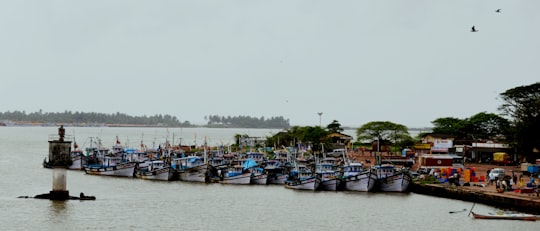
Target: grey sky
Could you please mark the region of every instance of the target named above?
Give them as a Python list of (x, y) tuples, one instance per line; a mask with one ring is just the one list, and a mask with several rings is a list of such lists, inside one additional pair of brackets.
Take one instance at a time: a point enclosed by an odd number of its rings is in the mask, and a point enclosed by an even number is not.
[[(321, 111), (323, 126), (336, 119), (345, 126), (358, 126), (371, 121), (390, 121), (412, 127), (431, 126), (434, 119), (442, 117), (466, 118), (480, 112), (497, 112), (499, 94), (508, 89), (540, 81), (540, 13), (540, 1), (464, 0), (451, 1), (437, 0), (354, 0), (346, 1), (300, 0), (242, 0), (152, 1), (146, 0), (42, 1), (0, 0), (0, 87), (1, 111), (23, 110), (33, 112), (41, 109), (46, 112), (73, 111), (111, 113), (121, 112), (133, 115), (169, 114), (194, 123), (204, 123), (204, 115), (285, 116), (294, 125), (318, 125)], [(476, 25), (477, 33), (470, 33), (471, 26)], [(494, 12), (501, 7), (502, 13)]]

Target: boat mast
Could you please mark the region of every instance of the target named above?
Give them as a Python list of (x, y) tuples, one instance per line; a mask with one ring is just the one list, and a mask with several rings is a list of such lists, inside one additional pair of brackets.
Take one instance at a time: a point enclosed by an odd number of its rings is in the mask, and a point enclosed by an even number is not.
[(204, 142), (203, 156), (203, 160), (206, 165), (207, 163), (207, 140), (205, 135)]

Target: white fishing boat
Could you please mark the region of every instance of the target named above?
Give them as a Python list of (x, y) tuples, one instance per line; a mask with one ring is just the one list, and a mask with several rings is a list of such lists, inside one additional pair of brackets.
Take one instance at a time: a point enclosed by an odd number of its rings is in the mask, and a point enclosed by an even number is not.
[(168, 181), (172, 179), (172, 171), (169, 165), (168, 165), (163, 161), (159, 160), (155, 160), (153, 161), (149, 161), (144, 163), (140, 163), (138, 168), (136, 168), (135, 173), (135, 177), (143, 179), (152, 180), (157, 180)]
[(305, 190), (315, 190), (316, 176), (310, 171), (300, 171), (292, 170), (290, 176), (285, 183), (285, 187), (290, 189)]
[(115, 157), (105, 156), (102, 160), (102, 164), (94, 164), (85, 166), (84, 170), (86, 174), (95, 175), (111, 176), (128, 177), (133, 177), (136, 164), (135, 162), (131, 162), (123, 161), (121, 157)]
[(214, 182), (218, 182), (224, 184), (250, 184), (251, 180), (251, 172), (247, 171), (244, 171), (243, 167), (240, 165), (235, 165), (228, 167), (219, 169), (218, 172), (218, 176), (213, 178)]
[(369, 192), (374, 191), (377, 180), (377, 175), (375, 169), (364, 169), (363, 164), (361, 163), (349, 163), (341, 167), (343, 173), (340, 177), (340, 179), (343, 189), (349, 191), (356, 191)]
[(315, 189), (320, 190), (332, 191), (336, 191), (339, 183), (338, 178), (339, 173), (336, 168), (335, 162), (335, 158), (324, 158), (321, 163), (316, 165), (316, 178)]
[(334, 170), (332, 170), (324, 171), (326, 170), (316, 171), (316, 178), (315, 189), (319, 190), (328, 191), (336, 191), (338, 187), (339, 182), (338, 177), (338, 172)]
[(80, 150), (76, 149), (72, 151), (71, 151), (70, 155), (71, 157), (72, 163), (69, 167), (68, 165), (68, 169), (75, 170), (83, 170), (85, 165), (87, 164), (87, 159), (83, 152)]
[(187, 156), (189, 157), (175, 158), (171, 159), (171, 166), (174, 170), (178, 176), (178, 179), (182, 181), (195, 182), (207, 182), (208, 163), (207, 165), (203, 157), (195, 156)]
[(250, 168), (251, 174), (251, 182), (249, 183), (253, 184), (266, 185), (268, 177), (263, 168), (253, 167), (255, 168)]
[(394, 165), (390, 164), (383, 164), (379, 165), (373, 166), (377, 173), (378, 180), (377, 181), (377, 190), (385, 192), (404, 192), (408, 191), (412, 178), (410, 174), (407, 169), (396, 169)]
[(297, 160), (295, 165), (295, 169), (291, 171), (285, 183), (285, 187), (290, 189), (305, 190), (315, 190), (316, 181), (316, 177), (310, 168), (308, 168), (306, 164), (308, 162), (304, 160)]
[(265, 162), (264, 171), (266, 172), (267, 176), (267, 184), (276, 184), (281, 185), (285, 184), (285, 182), (287, 178), (287, 174), (284, 172), (285, 170), (284, 166), (282, 166), (282, 162), (279, 160), (269, 160)]

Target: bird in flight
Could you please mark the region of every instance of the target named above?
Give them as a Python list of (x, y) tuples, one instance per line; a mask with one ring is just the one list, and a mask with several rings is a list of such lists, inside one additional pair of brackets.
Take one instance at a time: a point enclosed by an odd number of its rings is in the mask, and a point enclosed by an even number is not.
[(498, 9), (494, 12), (500, 13), (501, 11), (501, 9)]
[(476, 32), (479, 31), (475, 28), (474, 24), (471, 29), (471, 32)]

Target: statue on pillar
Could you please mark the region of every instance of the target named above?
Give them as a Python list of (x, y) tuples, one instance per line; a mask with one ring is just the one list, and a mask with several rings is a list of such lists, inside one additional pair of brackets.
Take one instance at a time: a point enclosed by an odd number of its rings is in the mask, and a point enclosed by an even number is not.
[(61, 127), (59, 129), (58, 133), (59, 137), (59, 141), (64, 141), (65, 131), (64, 127), (63, 126), (62, 124)]

